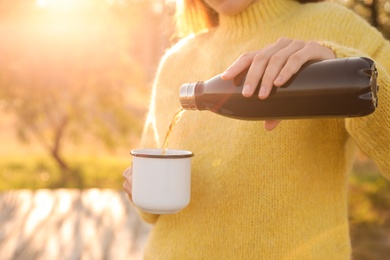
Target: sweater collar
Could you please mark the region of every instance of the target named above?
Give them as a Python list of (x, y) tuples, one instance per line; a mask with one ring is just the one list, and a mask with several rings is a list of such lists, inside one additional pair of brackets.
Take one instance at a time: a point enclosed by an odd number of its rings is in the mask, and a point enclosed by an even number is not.
[(236, 15), (230, 16), (224, 15), (220, 15), (219, 20), (219, 25), (217, 31), (221, 32), (225, 34), (233, 34), (237, 36), (241, 35), (245, 35), (246, 33), (257, 32), (261, 31), (261, 28), (266, 25), (273, 24), (281, 20), (285, 19), (288, 14), (293, 12), (293, 10), (299, 6), (298, 2), (294, 0), (257, 0), (249, 6), (242, 12)]

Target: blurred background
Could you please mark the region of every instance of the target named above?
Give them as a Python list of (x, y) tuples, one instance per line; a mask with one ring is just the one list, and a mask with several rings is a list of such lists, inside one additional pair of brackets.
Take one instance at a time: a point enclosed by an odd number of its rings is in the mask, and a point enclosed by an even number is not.
[[(149, 100), (152, 80), (160, 58), (166, 49), (176, 42), (173, 22), (174, 0), (2, 0), (0, 4), (0, 259), (139, 259), (142, 254), (142, 247), (150, 227), (141, 222), (122, 191), (122, 172), (130, 164), (129, 151), (137, 146)], [(361, 153), (355, 164), (350, 183), (350, 214), (354, 259), (386, 259), (390, 254), (390, 184), (379, 173), (374, 163)], [(334, 0), (333, 2), (347, 6), (368, 21), (390, 39), (390, 0)]]

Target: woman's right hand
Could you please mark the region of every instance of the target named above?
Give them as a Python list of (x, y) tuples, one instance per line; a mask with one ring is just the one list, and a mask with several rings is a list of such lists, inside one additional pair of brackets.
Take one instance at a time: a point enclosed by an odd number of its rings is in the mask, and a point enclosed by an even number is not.
[[(312, 41), (304, 41), (282, 37), (276, 42), (262, 49), (242, 54), (233, 64), (228, 67), (222, 75), (222, 79), (227, 80), (231, 80), (240, 75), (243, 71), (248, 70), (242, 92), (243, 96), (248, 97), (252, 96), (255, 92), (259, 84), (260, 88), (258, 95), (259, 99), (266, 99), (269, 95), (273, 87), (279, 87), (286, 83), (306, 62), (314, 60), (323, 60), (336, 58), (335, 53), (330, 49), (322, 45), (318, 42)], [(265, 129), (272, 130), (279, 124), (280, 120), (265, 120)]]
[(129, 199), (132, 203), (132, 167), (128, 167), (122, 174), (122, 175), (125, 180), (123, 184), (123, 187), (128, 196)]

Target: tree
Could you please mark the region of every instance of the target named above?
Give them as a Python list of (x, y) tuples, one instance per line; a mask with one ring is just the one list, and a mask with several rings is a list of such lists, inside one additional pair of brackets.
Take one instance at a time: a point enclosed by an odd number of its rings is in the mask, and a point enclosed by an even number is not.
[(81, 143), (84, 137), (92, 136), (105, 144), (107, 148), (113, 149), (121, 142), (127, 142), (130, 134), (137, 134), (140, 130), (140, 120), (145, 108), (130, 103), (136, 90), (144, 88), (146, 76), (144, 71), (132, 57), (129, 51), (133, 42), (130, 33), (137, 20), (127, 23), (119, 19), (118, 8), (127, 14), (126, 17), (139, 17), (136, 10), (118, 6), (102, 6), (97, 4), (86, 9), (68, 10), (67, 12), (43, 9), (23, 9), (23, 17), (15, 15), (0, 22), (0, 39), (0, 108), (14, 116), (19, 140), (27, 141), (34, 137), (57, 163), (62, 175), (59, 185), (72, 181), (79, 187), (83, 187), (83, 181), (77, 171), (70, 166), (63, 153), (63, 148), (66, 142)]
[(381, 31), (386, 38), (390, 39), (390, 0), (347, 0), (349, 1), (341, 0), (328, 0), (328, 1), (341, 3), (351, 9), (364, 18), (380, 31)]

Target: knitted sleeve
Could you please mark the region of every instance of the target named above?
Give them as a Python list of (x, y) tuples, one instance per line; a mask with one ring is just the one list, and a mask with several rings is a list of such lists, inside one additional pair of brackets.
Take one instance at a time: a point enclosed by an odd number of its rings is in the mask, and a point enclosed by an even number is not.
[[(324, 42), (323, 45), (328, 47), (334, 51), (337, 57), (343, 57), (364, 56), (369, 57), (375, 61), (378, 72), (378, 77), (377, 82), (379, 86), (378, 97), (378, 107), (374, 113), (366, 117), (354, 118), (349, 118), (345, 120), (345, 126), (350, 135), (356, 142), (362, 151), (375, 161), (382, 174), (390, 180), (390, 89), (390, 61), (389, 57), (390, 51), (390, 42), (384, 39), (380, 33), (371, 29), (364, 30), (364, 35), (360, 35), (362, 42), (358, 44), (355, 48), (350, 48), (331, 42)], [(359, 35), (354, 36), (359, 38)]]

